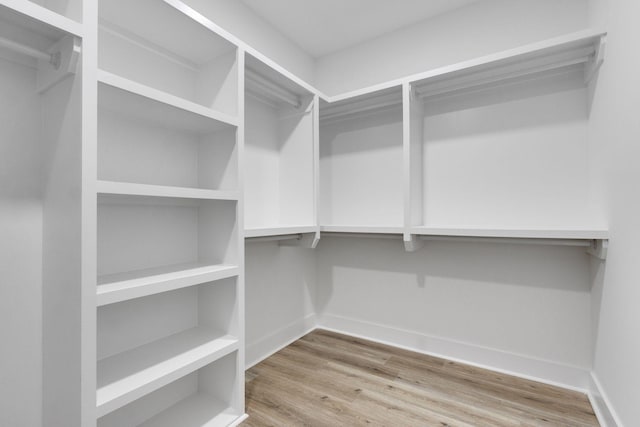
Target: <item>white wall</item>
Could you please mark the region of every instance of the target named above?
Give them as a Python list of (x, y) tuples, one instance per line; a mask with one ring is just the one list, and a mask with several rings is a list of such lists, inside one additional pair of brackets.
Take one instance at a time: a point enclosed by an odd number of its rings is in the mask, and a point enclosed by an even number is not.
[[(583, 248), (548, 246), (446, 242), (428, 242), (424, 248), (414, 253), (405, 253), (401, 240), (384, 240), (368, 238), (336, 238), (322, 238), (318, 248), (318, 289), (317, 308), (320, 324), (421, 350), (481, 363), (480, 351), (489, 349), (493, 356), (483, 361), (497, 369), (507, 369), (511, 356), (546, 361), (589, 371), (591, 365), (590, 348), (590, 289), (588, 259)], [(512, 368), (522, 374), (536, 374), (525, 369)], [(574, 386), (585, 386), (578, 381)]]
[(363, 43), (316, 59), (316, 86), (322, 91), (330, 95), (360, 88), (419, 72), (568, 33), (584, 29), (587, 25), (586, 1), (581, 0), (484, 0)]
[(218, 25), (261, 53), (265, 55), (298, 77), (309, 83), (313, 83), (315, 78), (315, 63), (312, 57), (284, 35), (240, 1), (236, 0), (182, 0), (188, 5), (206, 16)]
[(274, 352), (284, 345), (304, 334), (315, 327), (314, 302), (316, 290), (316, 254), (314, 250), (292, 247), (280, 247), (277, 242), (252, 242), (245, 245), (246, 362), (247, 366), (251, 366)]
[[(498, 90), (465, 97), (464, 102), (440, 102), (425, 105), (423, 161), (423, 203), (424, 221), (426, 225), (455, 227), (460, 225), (492, 227), (586, 227), (602, 224), (596, 209), (590, 209), (591, 190), (589, 182), (587, 132), (587, 92), (584, 88), (582, 72), (576, 76), (560, 83), (546, 80), (515, 89), (502, 87)], [(550, 89), (558, 91), (550, 94)]]
[(640, 13), (640, 3), (631, 1), (590, 0), (590, 15), (592, 26), (608, 30), (606, 57), (595, 88), (590, 120), (590, 140), (593, 151), (592, 169), (597, 176), (600, 172), (603, 178), (604, 198), (611, 234), (609, 255), (605, 266), (599, 266), (604, 278), (601, 291), (601, 303), (595, 355), (594, 372), (610, 405), (622, 426), (640, 425), (640, 406), (638, 402), (638, 387), (640, 379), (640, 312), (637, 305), (640, 300), (640, 270), (638, 266), (640, 251), (637, 243), (640, 236), (640, 194), (638, 190), (640, 171), (638, 164), (640, 157), (640, 122), (638, 118), (640, 95), (638, 80), (640, 73), (640, 51), (634, 47), (640, 39), (638, 20)]

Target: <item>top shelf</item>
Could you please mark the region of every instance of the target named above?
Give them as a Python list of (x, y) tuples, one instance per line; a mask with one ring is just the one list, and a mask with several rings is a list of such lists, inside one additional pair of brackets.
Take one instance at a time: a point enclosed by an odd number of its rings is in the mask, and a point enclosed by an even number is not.
[(245, 79), (246, 91), (252, 96), (277, 108), (284, 107), (296, 109), (300, 109), (305, 106), (305, 102), (312, 98), (313, 94), (304, 88), (250, 54), (246, 54), (245, 65)]
[(193, 69), (208, 63), (226, 53), (235, 50), (236, 46), (182, 13), (171, 5), (159, 0), (100, 0), (99, 7), (100, 27), (113, 31), (133, 41), (151, 45), (176, 60), (185, 62)]
[(0, 0), (0, 16), (6, 17), (15, 22), (36, 32), (42, 33), (43, 29), (46, 33), (55, 35), (54, 39), (58, 39), (67, 34), (73, 35), (79, 37), (83, 37), (83, 26), (79, 23), (55, 12), (30, 1), (20, 0)]
[(364, 94), (332, 103), (322, 102), (320, 108), (320, 119), (323, 124), (335, 121), (351, 119), (365, 115), (378, 113), (402, 106), (402, 88), (397, 86), (374, 92)]
[[(457, 79), (464, 78), (484, 80), (485, 74), (497, 73), (498, 82), (517, 77), (521, 73), (526, 73), (521, 78), (527, 75), (531, 78), (531, 71), (541, 72), (538, 68), (550, 67), (546, 72), (573, 67), (584, 70), (586, 82), (592, 77), (602, 61), (604, 39), (607, 32), (585, 30), (515, 48), (400, 78), (364, 88), (332, 96), (322, 96), (329, 105), (340, 102), (352, 100), (359, 97), (372, 95), (405, 84), (411, 84), (426, 96), (432, 94), (427, 90), (440, 90), (451, 95), (451, 90), (457, 90), (456, 85), (460, 83)], [(509, 67), (522, 62), (521, 66), (515, 65), (512, 70)], [(466, 80), (461, 83), (469, 84)], [(437, 83), (439, 86), (430, 86)]]

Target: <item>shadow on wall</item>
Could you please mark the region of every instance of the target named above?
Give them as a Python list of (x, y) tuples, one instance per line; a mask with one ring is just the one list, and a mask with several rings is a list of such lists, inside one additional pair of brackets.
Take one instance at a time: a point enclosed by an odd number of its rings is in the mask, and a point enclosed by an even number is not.
[(316, 272), (315, 251), (297, 248), (280, 247), (277, 242), (250, 242), (245, 245), (246, 255), (245, 283), (246, 289), (246, 323), (247, 343), (254, 343), (280, 329), (313, 313), (313, 301), (316, 291)]
[[(336, 237), (321, 239), (318, 249), (321, 260), (318, 265), (319, 282), (322, 292), (318, 292), (317, 310), (321, 312), (331, 297), (335, 270), (344, 269), (387, 273), (388, 286), (408, 286), (407, 274), (412, 277), (411, 282), (421, 288), (448, 280), (463, 281), (480, 285), (488, 283), (515, 286), (561, 290), (567, 292), (588, 293), (590, 289), (589, 268), (589, 257), (583, 248), (554, 246), (490, 243), (426, 242), (424, 249), (411, 253), (405, 252), (402, 240), (363, 238), (345, 238)], [(394, 283), (394, 276), (398, 278), (398, 282)]]

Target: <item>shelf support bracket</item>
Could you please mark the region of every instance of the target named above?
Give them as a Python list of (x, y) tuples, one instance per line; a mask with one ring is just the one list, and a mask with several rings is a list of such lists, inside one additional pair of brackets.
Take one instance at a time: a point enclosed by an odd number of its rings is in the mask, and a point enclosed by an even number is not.
[(601, 260), (606, 260), (608, 251), (608, 247), (609, 243), (608, 239), (601, 239), (597, 240), (593, 240), (590, 246), (587, 250), (587, 253), (592, 256)]
[(593, 56), (590, 60), (585, 67), (585, 84), (589, 84), (597, 74), (604, 61), (605, 50), (606, 46), (606, 40), (604, 36), (603, 36), (596, 47)]
[(282, 240), (278, 242), (279, 246), (284, 247), (300, 247), (310, 249), (315, 249), (320, 239), (319, 232), (312, 233), (308, 233), (298, 234), (299, 238), (292, 239)]
[(76, 73), (81, 51), (81, 41), (78, 37), (67, 35), (51, 46), (48, 52), (51, 56), (51, 60), (38, 59), (38, 66), (37, 79), (38, 85), (38, 92), (42, 93), (54, 86), (68, 76)]
[(420, 239), (419, 236), (408, 233), (404, 233), (403, 237), (403, 241), (405, 249), (405, 251), (410, 252), (414, 252), (420, 249), (424, 246), (424, 240)]

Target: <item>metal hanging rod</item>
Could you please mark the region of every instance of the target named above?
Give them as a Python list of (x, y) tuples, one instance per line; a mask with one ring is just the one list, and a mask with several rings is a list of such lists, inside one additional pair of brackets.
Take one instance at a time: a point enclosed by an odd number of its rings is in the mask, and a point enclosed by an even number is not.
[(247, 82), (247, 89), (253, 92), (258, 92), (259, 95), (265, 95), (274, 98), (295, 108), (301, 108), (302, 103), (299, 95), (273, 82), (254, 71), (250, 69), (247, 69), (245, 75)]
[(295, 240), (299, 240), (303, 238), (302, 234), (289, 234), (285, 235), (262, 236), (252, 237), (246, 237), (245, 240), (249, 242), (270, 242), (274, 241)]
[(546, 238), (531, 238), (509, 237), (489, 237), (455, 236), (433, 236), (421, 235), (419, 238), (426, 241), (453, 241), (469, 243), (502, 243), (515, 244), (538, 245), (570, 246), (579, 247), (586, 247), (588, 248), (592, 246), (592, 241), (584, 239), (568, 239)]
[(0, 46), (25, 55), (32, 57), (36, 59), (44, 60), (51, 64), (57, 70), (60, 66), (61, 59), (59, 52), (52, 54), (37, 49), (14, 41), (0, 36)]

